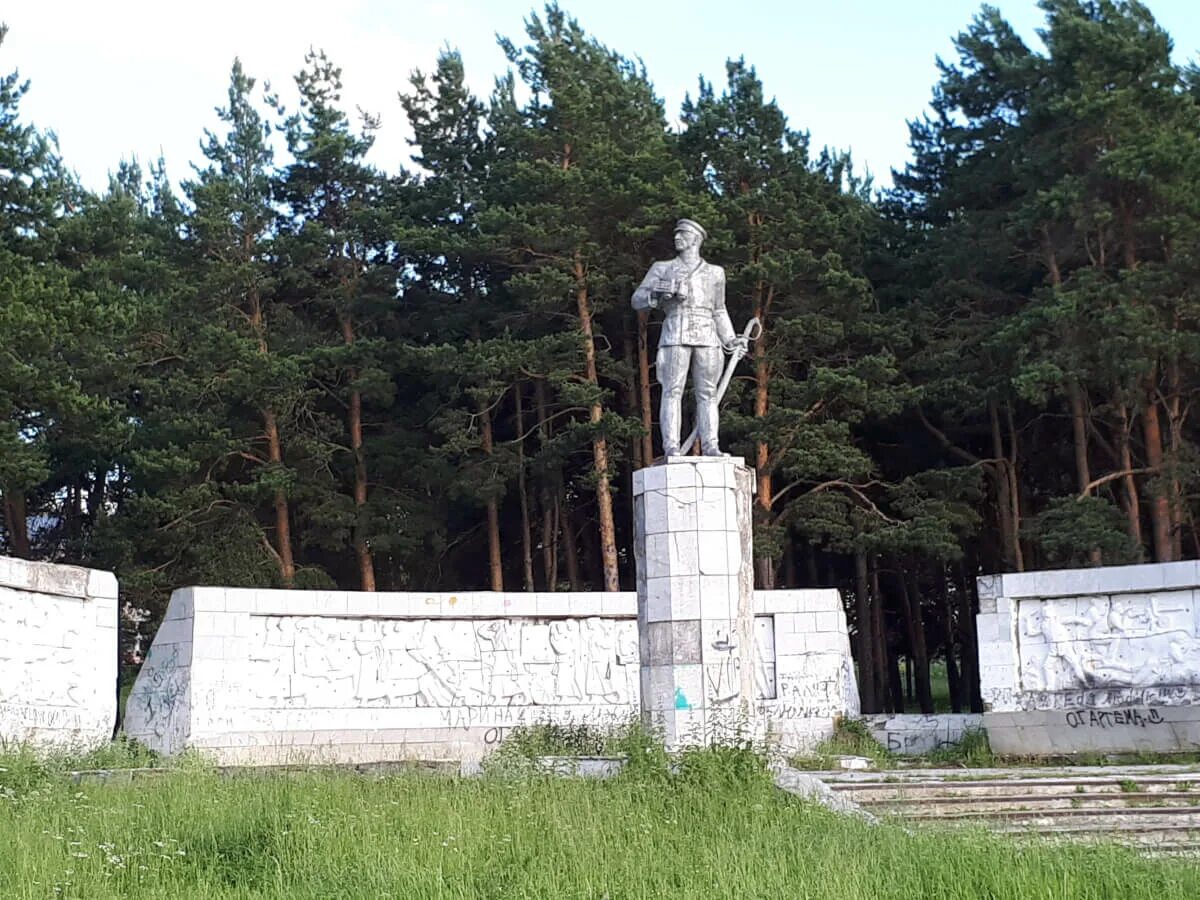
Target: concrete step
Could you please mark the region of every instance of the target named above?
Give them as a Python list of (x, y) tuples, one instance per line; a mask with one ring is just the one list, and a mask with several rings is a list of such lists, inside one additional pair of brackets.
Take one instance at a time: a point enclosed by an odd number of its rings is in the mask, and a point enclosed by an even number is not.
[(988, 825), (990, 831), (1015, 837), (1037, 837), (1121, 843), (1125, 845), (1170, 850), (1200, 849), (1200, 829), (1193, 825), (1168, 822), (1128, 823), (1119, 830), (1114, 830), (1111, 823), (1095, 821), (1036, 826), (1025, 823), (1002, 825), (980, 821), (969, 823), (962, 824)]
[(1142, 856), (1153, 859), (1172, 859), (1188, 861), (1200, 860), (1200, 843), (1176, 846), (1158, 845), (1142, 849)]
[(900, 814), (910, 820), (949, 822), (976, 822), (1017, 827), (1084, 826), (1097, 829), (1124, 830), (1132, 826), (1160, 827), (1165, 823), (1176, 829), (1200, 831), (1200, 809), (1169, 807), (1143, 807), (1139, 808), (1065, 809), (1041, 809), (1021, 810), (1012, 808), (987, 812), (954, 812), (941, 815), (923, 815), (911, 809)]
[(1200, 792), (1144, 791), (1146, 792), (1091, 793), (1061, 792), (1057, 793), (961, 796), (885, 797), (854, 797), (858, 804), (878, 814), (899, 813), (916, 818), (939, 817), (955, 813), (980, 814), (1010, 810), (1069, 809), (1082, 810), (1114, 808), (1119, 809), (1140, 809), (1148, 806), (1181, 809), (1197, 807), (1200, 812)]
[(1028, 840), (1075, 843), (1114, 843), (1151, 855), (1182, 857), (1200, 857), (1200, 828), (1189, 824), (1177, 824), (1169, 821), (1153, 822), (1127, 822), (1119, 825), (1110, 821), (1090, 821), (1048, 824), (1018, 823), (1001, 823), (986, 819), (963, 819), (950, 821), (944, 819), (920, 820), (918, 827), (944, 827), (981, 828), (1017, 840)]
[(1083, 795), (1119, 795), (1129, 793), (1178, 793), (1192, 791), (1200, 798), (1200, 775), (1179, 776), (1108, 778), (1087, 777), (1075, 778), (1042, 778), (970, 780), (953, 781), (933, 780), (899, 782), (879, 781), (827, 782), (834, 791), (848, 794), (859, 803), (888, 799), (913, 802), (936, 797), (956, 798), (1055, 795), (1069, 791)]
[(835, 773), (820, 777), (836, 794), (877, 815), (904, 820), (915, 826), (983, 828), (1018, 839), (1120, 843), (1147, 855), (1188, 859), (1200, 858), (1200, 772), (1193, 766), (1143, 766), (1121, 768), (992, 770), (970, 774), (961, 770)]
[(1200, 763), (1170, 764), (1078, 766), (1000, 767), (986, 768), (931, 768), (927, 767), (880, 770), (836, 770), (814, 773), (829, 783), (943, 781), (1007, 781), (1033, 779), (1074, 779), (1091, 777), (1106, 779), (1182, 776), (1200, 780)]

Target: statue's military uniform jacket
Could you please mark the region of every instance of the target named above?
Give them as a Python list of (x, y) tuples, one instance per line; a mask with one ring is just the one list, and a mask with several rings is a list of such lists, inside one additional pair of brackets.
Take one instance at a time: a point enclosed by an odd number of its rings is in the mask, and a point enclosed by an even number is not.
[(654, 262), (633, 297), (633, 306), (638, 310), (660, 305), (651, 300), (651, 292), (660, 281), (687, 282), (686, 297), (662, 304), (665, 314), (658, 347), (675, 346), (720, 347), (729, 343), (735, 336), (725, 305), (725, 273), (722, 267), (703, 262), (691, 273), (684, 271), (682, 262), (678, 260)]

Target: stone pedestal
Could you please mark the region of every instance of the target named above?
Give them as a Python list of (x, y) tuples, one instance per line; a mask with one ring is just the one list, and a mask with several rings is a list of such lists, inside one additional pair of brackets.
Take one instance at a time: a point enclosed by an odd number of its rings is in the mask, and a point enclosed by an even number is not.
[(755, 734), (753, 553), (751, 515), (755, 473), (739, 458), (678, 457), (633, 473), (642, 716), (647, 725), (662, 731), (668, 749), (734, 740)]

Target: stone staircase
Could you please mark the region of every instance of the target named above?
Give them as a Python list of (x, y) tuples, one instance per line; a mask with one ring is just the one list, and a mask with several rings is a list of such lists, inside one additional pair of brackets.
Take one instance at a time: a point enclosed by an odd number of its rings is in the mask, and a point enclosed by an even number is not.
[(1064, 840), (1115, 841), (1154, 856), (1200, 857), (1200, 766), (1115, 766), (1044, 769), (916, 770), (869, 772), (824, 773), (820, 777), (838, 797), (849, 800), (873, 815), (918, 824), (981, 824), (999, 833)]

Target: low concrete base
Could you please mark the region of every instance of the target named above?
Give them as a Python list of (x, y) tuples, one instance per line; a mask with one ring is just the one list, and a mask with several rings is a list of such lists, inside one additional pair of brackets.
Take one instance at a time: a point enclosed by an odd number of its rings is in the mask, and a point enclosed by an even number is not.
[(1167, 753), (1200, 751), (1200, 706), (1155, 707), (1106, 708), (984, 713), (983, 722), (993, 752), (1002, 755), (1031, 756), (1071, 755), (1082, 753), (1127, 753), (1144, 752)]
[(924, 755), (959, 744), (966, 732), (982, 730), (982, 716), (978, 714), (876, 714), (862, 717), (873, 737), (890, 752), (902, 755)]

